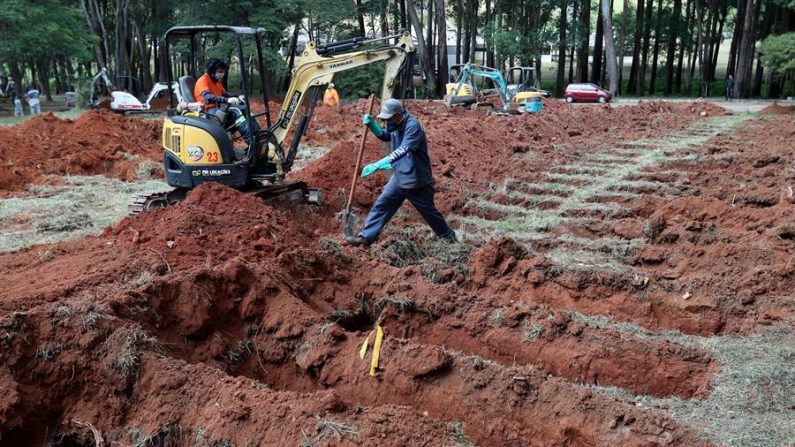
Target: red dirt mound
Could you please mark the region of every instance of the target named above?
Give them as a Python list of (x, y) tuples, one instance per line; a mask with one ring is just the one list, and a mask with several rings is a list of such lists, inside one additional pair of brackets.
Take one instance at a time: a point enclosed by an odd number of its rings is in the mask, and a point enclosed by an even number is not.
[(774, 103), (762, 109), (759, 113), (765, 115), (781, 115), (790, 114), (795, 112), (795, 106), (783, 106), (775, 102)]
[(122, 116), (108, 111), (89, 111), (75, 120), (62, 120), (49, 113), (33, 118), (13, 127), (0, 127), (0, 158), (2, 165), (0, 172), (0, 194), (7, 195), (9, 191), (21, 190), (31, 183), (43, 183), (46, 175), (85, 175), (100, 174), (112, 176), (124, 180), (133, 180), (137, 178), (136, 169), (144, 159), (160, 159), (160, 138), (161, 124), (157, 121)]

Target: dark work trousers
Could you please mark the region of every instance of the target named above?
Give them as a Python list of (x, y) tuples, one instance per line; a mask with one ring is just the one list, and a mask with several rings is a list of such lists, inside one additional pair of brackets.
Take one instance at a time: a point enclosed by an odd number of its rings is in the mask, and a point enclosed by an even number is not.
[(398, 186), (394, 176), (390, 178), (368, 215), (360, 236), (370, 242), (375, 241), (385, 226), (406, 199), (414, 206), (438, 237), (450, 240), (455, 240), (455, 233), (448, 225), (445, 219), (435, 205), (434, 196), (435, 191), (432, 185), (411, 189), (405, 189)]

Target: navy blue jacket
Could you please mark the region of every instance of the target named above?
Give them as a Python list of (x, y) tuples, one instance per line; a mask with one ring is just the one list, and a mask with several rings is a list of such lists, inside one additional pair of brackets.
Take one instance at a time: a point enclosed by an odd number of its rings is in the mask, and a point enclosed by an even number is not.
[(426, 186), (433, 183), (432, 173), (426, 137), (421, 125), (417, 119), (406, 112), (404, 120), (393, 130), (383, 129), (383, 133), (378, 138), (384, 141), (391, 141), (391, 150), (390, 159), (394, 177), (399, 187), (406, 189), (412, 189)]

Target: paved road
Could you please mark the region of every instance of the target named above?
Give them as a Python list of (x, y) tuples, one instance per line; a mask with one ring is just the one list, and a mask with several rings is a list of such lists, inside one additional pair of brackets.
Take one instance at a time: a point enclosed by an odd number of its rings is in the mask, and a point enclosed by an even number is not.
[[(731, 101), (707, 99), (706, 101), (724, 108), (733, 112), (757, 112), (770, 105), (775, 101), (771, 100), (735, 100)], [(636, 105), (641, 99), (632, 99), (617, 99), (611, 103), (615, 106)], [(693, 102), (693, 99), (653, 99), (654, 101), (673, 102)], [(778, 104), (785, 106), (795, 106), (795, 100), (788, 100), (784, 101), (778, 101)]]

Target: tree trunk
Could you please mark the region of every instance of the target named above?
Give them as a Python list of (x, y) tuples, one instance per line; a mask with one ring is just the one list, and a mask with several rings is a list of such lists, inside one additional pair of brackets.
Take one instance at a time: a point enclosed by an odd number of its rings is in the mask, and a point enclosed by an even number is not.
[(380, 6), (379, 11), (379, 15), (380, 19), (379, 24), (381, 32), (381, 37), (389, 35), (389, 30), (387, 14), (388, 4), (388, 0), (380, 0), (379, 4)]
[(464, 33), (462, 47), (462, 62), (466, 63), (470, 61), (470, 48), (472, 27), (471, 24), (471, 14), (470, 7), (471, 9), (472, 0), (463, 0), (466, 1), (466, 11), (462, 12), (463, 16), (462, 23), (463, 21), (463, 31)]
[[(678, 95), (682, 93), (682, 76), (684, 57), (686, 51), (689, 47), (690, 33), (686, 33), (685, 35), (682, 35), (680, 49), (678, 56), (675, 84), (675, 91)], [(691, 12), (691, 8), (692, 0), (687, 0), (686, 7), (685, 21), (686, 29), (690, 30)]]
[(560, 6), (561, 10), (559, 20), (559, 33), (558, 56), (558, 61), (556, 85), (556, 92), (558, 96), (562, 95), (564, 90), (565, 74), (566, 44), (567, 12), (567, 4), (566, 0), (561, 0), (561, 4)]
[(445, 93), (445, 86), (448, 81), (448, 63), (447, 46), (446, 19), (445, 15), (446, 11), (444, 0), (435, 0), (437, 31), (437, 64), (438, 70), (437, 96), (442, 97)]
[(426, 53), (427, 55), (427, 48), (423, 33), (423, 29), (415, 8), (413, 1), (409, 0), (406, 4), (407, 12), (415, 32), (418, 44), (418, 57), (423, 74), (423, 79), (424, 89), (426, 92), (426, 97), (428, 91), (434, 91), (436, 90), (432, 68), (428, 67)]
[(578, 43), (577, 34), (578, 13), (579, 11), (578, 7), (580, 2), (584, 0), (573, 0), (573, 8), (571, 25), (572, 27), (571, 45), (569, 55), (568, 82), (573, 84), (574, 80), (574, 65), (576, 49), (576, 44)]
[(644, 10), (645, 14), (645, 18), (643, 21), (644, 30), (643, 37), (643, 43), (641, 48), (642, 52), (642, 58), (639, 72), (637, 93), (640, 95), (645, 95), (645, 87), (646, 71), (648, 64), (648, 58), (651, 30), (651, 20), (654, 4), (654, 0), (648, 0)]
[(738, 98), (747, 98), (750, 94), (752, 67), (755, 43), (756, 41), (756, 22), (755, 18), (758, 12), (760, 0), (739, 0), (746, 2), (743, 30), (739, 48), (734, 94)]
[(355, 0), (356, 8), (357, 19), (359, 30), (360, 37), (364, 37), (366, 34), (364, 17), (364, 13), (362, 4), (362, 0)]
[(674, 0), (673, 9), (670, 22), (669, 20), (668, 42), (666, 58), (666, 77), (664, 87), (664, 96), (670, 96), (672, 92), (674, 72), (674, 62), (676, 51), (676, 42), (678, 34), (679, 22), (679, 18), (681, 14), (681, 0)]
[[(589, 65), (588, 61), (589, 57), (590, 35), (590, 8), (591, 10), (590, 0), (581, 0), (580, 5), (580, 33), (582, 34), (580, 37), (580, 47), (577, 56), (577, 66), (579, 74), (578, 78), (580, 82), (588, 82), (588, 77)], [(601, 54), (601, 50), (599, 53), (594, 52), (594, 58), (597, 58), (596, 54)]]
[(621, 17), (621, 35), (619, 39), (619, 46), (617, 50), (619, 58), (618, 91), (619, 95), (623, 80), (625, 61), (627, 29), (627, 23), (631, 13), (630, 8), (631, 8), (629, 0), (624, 0), (624, 2)]
[(655, 40), (652, 61), (652, 70), (649, 91), (650, 95), (654, 95), (656, 91), (656, 83), (657, 77), (658, 59), (661, 33), (662, 11), (662, 0), (658, 0), (657, 15), (655, 29)]
[(617, 60), (613, 36), (611, 0), (601, 0), (600, 10), (603, 23), (605, 51), (606, 55), (605, 59), (608, 75), (610, 80), (609, 85), (609, 90), (612, 96), (618, 95), (619, 83), (619, 78)]
[(739, 0), (735, 17), (735, 25), (730, 46), (730, 52), (726, 70), (727, 76), (736, 74), (737, 54), (739, 47), (739, 43), (741, 39), (744, 26), (745, 12), (746, 2), (742, 0)]
[(456, 35), (456, 64), (461, 64), (462, 37), (462, 32), (464, 15), (463, 6), (463, 0), (457, 0)]
[(598, 7), (598, 18), (596, 26), (596, 31), (593, 56), (593, 65), (591, 78), (591, 82), (598, 85), (602, 84), (603, 77), (602, 75), (603, 67), (602, 63), (604, 32), (604, 20), (603, 15), (604, 13), (600, 4)]
[[(765, 39), (770, 33), (773, 20), (773, 12), (776, 11), (780, 13), (774, 6), (770, 0), (765, 0), (765, 13), (761, 24), (761, 28), (758, 34), (758, 39)], [(751, 91), (751, 96), (756, 97), (760, 97), (764, 71), (761, 58), (758, 53), (754, 81)]]
[[(495, 56), (494, 45), (487, 45), (486, 52), (486, 60), (485, 65), (496, 68)], [(486, 24), (491, 24), (494, 16), (496, 16), (492, 10), (492, 0), (484, 0), (485, 6), (485, 12), (486, 12), (484, 20)], [(500, 29), (498, 25), (497, 29)]]
[(727, 15), (728, 9), (728, 5), (724, 2), (719, 16), (718, 28), (715, 35), (714, 46), (712, 53), (713, 58), (710, 65), (710, 80), (715, 81), (716, 68), (717, 66), (719, 53), (721, 44), (725, 21)]
[(434, 44), (435, 38), (433, 24), (434, 24), (433, 3), (434, 0), (428, 0), (427, 7), (427, 33), (426, 37), (427, 47), (428, 66), (430, 67), (432, 73), (435, 73), (435, 57)]
[(94, 50), (97, 62), (100, 68), (108, 66), (108, 54), (107, 43), (109, 40), (102, 18), (102, 14), (100, 11), (96, 0), (81, 0), (80, 5), (86, 19), (88, 27), (94, 35), (98, 37), (94, 44)]
[(469, 61), (476, 64), (477, 40), (478, 12), (478, 0), (469, 0), (471, 6), (470, 25), (471, 33), (470, 31), (469, 57)]
[(131, 58), (128, 50), (129, 28), (129, 10), (130, 0), (115, 0), (115, 32), (114, 36), (115, 52), (115, 69), (116, 79), (112, 78), (112, 82), (117, 83), (121, 89), (130, 90), (131, 82), (128, 76), (132, 76), (131, 65)]
[(640, 75), (641, 49), (643, 28), (644, 8), (644, 0), (637, 0), (636, 19), (636, 26), (634, 36), (634, 40), (632, 58), (632, 64), (628, 84), (628, 93), (635, 94), (638, 92), (637, 86)]

